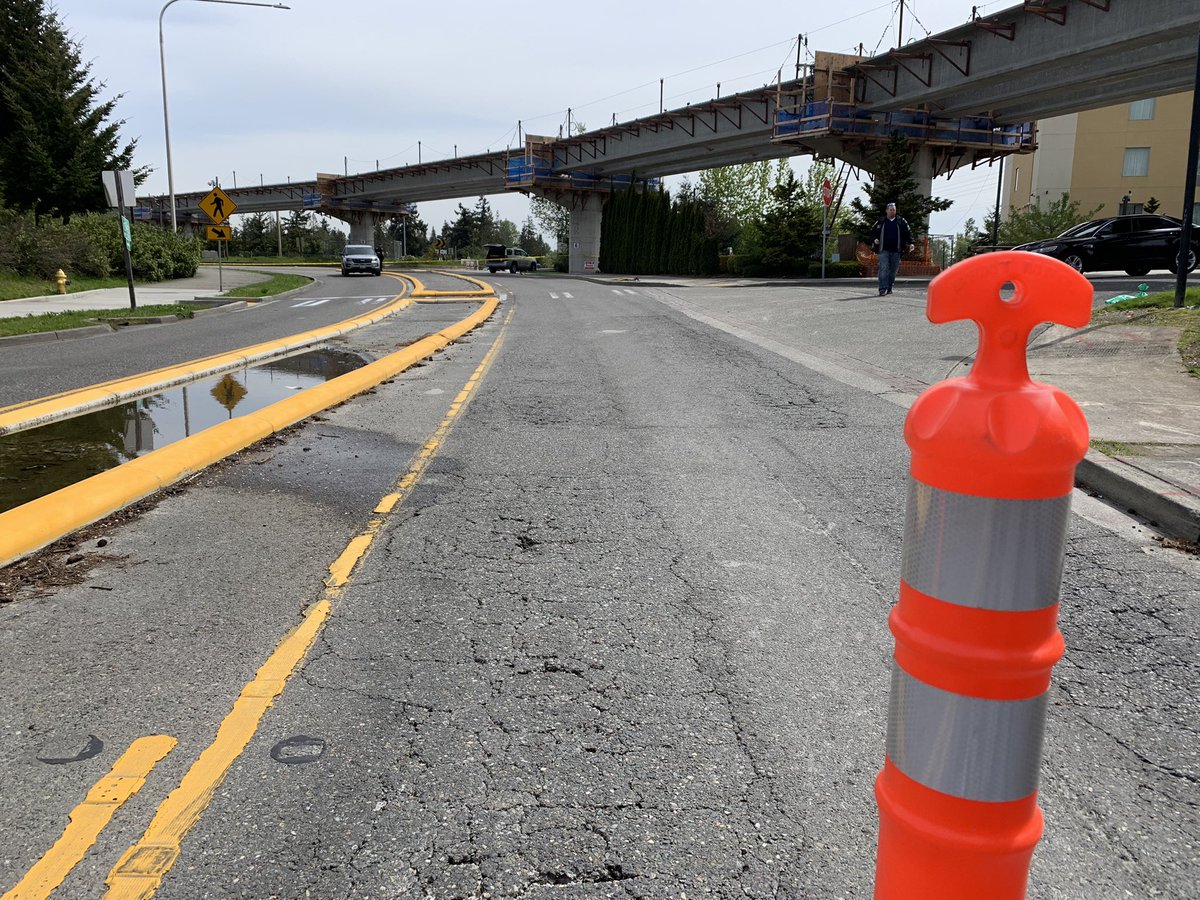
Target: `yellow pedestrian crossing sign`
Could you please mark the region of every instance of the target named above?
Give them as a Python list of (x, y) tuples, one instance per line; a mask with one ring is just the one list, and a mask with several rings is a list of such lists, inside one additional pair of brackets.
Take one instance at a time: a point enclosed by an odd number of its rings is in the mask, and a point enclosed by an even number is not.
[(231, 238), (231, 228), (228, 226), (206, 226), (206, 240), (229, 241)]
[(215, 186), (199, 203), (200, 207), (216, 225), (220, 225), (236, 210), (237, 206), (232, 200), (219, 186)]

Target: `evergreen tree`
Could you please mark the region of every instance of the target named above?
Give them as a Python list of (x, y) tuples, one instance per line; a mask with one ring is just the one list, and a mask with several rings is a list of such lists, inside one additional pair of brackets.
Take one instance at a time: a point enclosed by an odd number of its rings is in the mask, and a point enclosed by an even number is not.
[(927, 234), (930, 212), (948, 209), (953, 202), (949, 200), (925, 196), (918, 191), (916, 179), (912, 176), (911, 163), (912, 158), (909, 139), (894, 131), (885, 147), (872, 163), (872, 181), (863, 187), (868, 199), (865, 204), (861, 198), (854, 198), (850, 204), (854, 217), (854, 225), (861, 239), (868, 236), (874, 223), (884, 215), (887, 202), (897, 202), (898, 214), (906, 219), (915, 237)]
[(541, 235), (534, 227), (532, 216), (528, 216), (522, 226), (518, 235), (519, 245), (531, 255), (540, 257), (550, 254), (550, 248)]
[(453, 251), (456, 255), (460, 255), (468, 249), (478, 234), (479, 224), (476, 212), (459, 203), (456, 209), (457, 217), (453, 224), (444, 225), (442, 236), (447, 244), (447, 249)]
[[(103, 86), (90, 78), (90, 65), (82, 62), (79, 45), (68, 36), (55, 12), (46, 8), (45, 0), (6, 0), (0, 19), (0, 193), (14, 208), (46, 212), (67, 221), (73, 213), (108, 208), (101, 180), (102, 170), (130, 168), (136, 141), (118, 149), (120, 120), (109, 121), (120, 95), (102, 103), (98, 100)], [(135, 181), (144, 180), (146, 170), (135, 172)]]
[(759, 235), (760, 262), (767, 273), (781, 275), (806, 273), (808, 260), (813, 252), (819, 252), (820, 240), (820, 217), (804, 199), (802, 187), (789, 167), (782, 182), (773, 187), (771, 203), (763, 217)]

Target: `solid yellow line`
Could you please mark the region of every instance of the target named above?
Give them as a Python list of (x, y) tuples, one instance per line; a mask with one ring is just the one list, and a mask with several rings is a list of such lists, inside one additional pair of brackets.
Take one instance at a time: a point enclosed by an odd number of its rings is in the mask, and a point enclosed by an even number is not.
[(485, 321), (499, 305), (493, 296), (485, 299), (479, 309), (459, 322), (368, 365), (301, 392), (247, 416), (219, 423), (201, 432), (11, 509), (0, 513), (0, 567), (51, 542), (68, 533), (97, 520), (279, 430), (368, 389), (431, 355)]
[(111, 871), (106, 881), (109, 889), (104, 896), (114, 898), (147, 898), (152, 896), (180, 853), (181, 842), (198, 820), (233, 763), (253, 736), (262, 717), (281, 691), (293, 670), (307, 652), (330, 613), (330, 601), (321, 599), (308, 611), (303, 621), (288, 634), (241, 692), (232, 709), (220, 725), (215, 740), (201, 754), (175, 790), (166, 798), (140, 840), (128, 849)]
[(22, 880), (3, 896), (0, 900), (31, 900), (49, 897), (84, 856), (118, 809), (143, 786), (146, 777), (154, 767), (176, 744), (175, 738), (164, 735), (153, 735), (136, 739), (124, 754), (116, 760), (108, 774), (91, 789), (84, 800), (69, 815), (69, 824), (53, 847), (32, 867)]
[[(179, 856), (182, 841), (199, 820), (228, 771), (253, 736), (260, 721), (314, 641), (357, 563), (364, 557), (385, 522), (383, 518), (373, 518), (365, 530), (352, 539), (332, 565), (320, 600), (307, 612), (303, 622), (281, 642), (251, 682), (244, 687), (233, 708), (221, 724), (214, 742), (204, 750), (176, 789), (165, 800), (140, 840), (127, 850), (108, 875), (106, 897), (115, 900), (143, 900), (152, 896)], [(396, 495), (414, 485), (431, 456), (499, 350), (507, 326), (513, 315), (511, 309), (494, 343), (452, 405), (449, 412), (398, 485)]]

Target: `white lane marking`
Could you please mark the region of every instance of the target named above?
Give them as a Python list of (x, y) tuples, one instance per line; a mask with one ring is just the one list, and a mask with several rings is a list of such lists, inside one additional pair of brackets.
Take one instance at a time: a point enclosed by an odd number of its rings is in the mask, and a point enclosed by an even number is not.
[(339, 298), (329, 297), (331, 298), (323, 298), (301, 302), (292, 306), (292, 308), (307, 307), (315, 307)]
[(606, 329), (608, 330), (603, 330), (599, 333), (606, 334), (614, 334), (627, 333), (627, 329)]
[(611, 289), (613, 293), (620, 294), (622, 293), (621, 290), (617, 289), (613, 288), (615, 289)]
[(638, 292), (628, 289), (624, 289), (624, 293), (628, 295), (634, 295), (636, 296)]
[(573, 299), (573, 295), (570, 293), (564, 292), (562, 296), (566, 299)]
[(555, 300), (559, 299), (559, 295), (557, 293), (553, 292), (549, 292), (550, 294), (551, 299)]

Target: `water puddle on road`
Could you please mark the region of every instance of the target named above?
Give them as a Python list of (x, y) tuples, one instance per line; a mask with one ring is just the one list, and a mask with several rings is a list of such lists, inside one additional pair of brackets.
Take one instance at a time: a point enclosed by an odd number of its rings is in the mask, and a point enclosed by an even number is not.
[(357, 354), (329, 348), (322, 348), (252, 367), (245, 367), (132, 401), (26, 431), (0, 437), (0, 513), (162, 447), (227, 420), (254, 412), (308, 387), (314, 386), (363, 366), (370, 361)]

